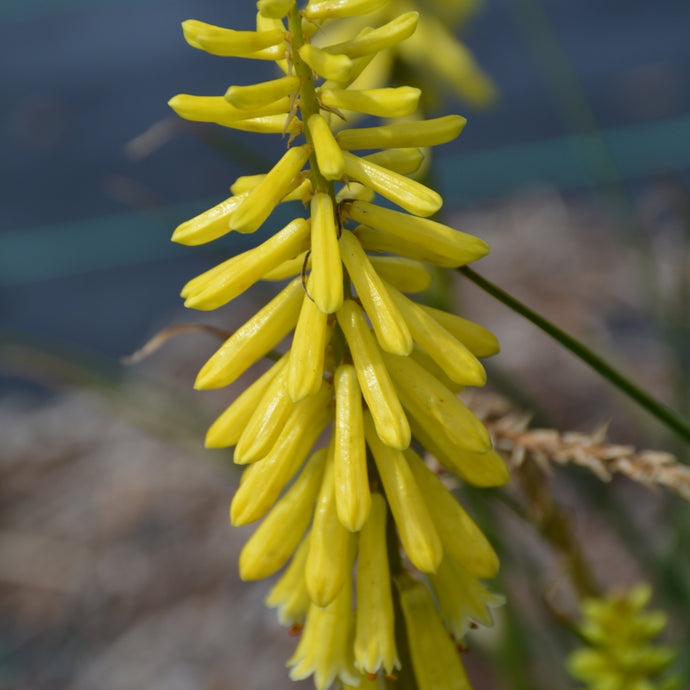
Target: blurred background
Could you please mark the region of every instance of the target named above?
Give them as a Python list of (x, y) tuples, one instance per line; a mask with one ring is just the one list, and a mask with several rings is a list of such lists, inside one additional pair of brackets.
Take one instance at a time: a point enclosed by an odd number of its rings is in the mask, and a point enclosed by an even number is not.
[[(198, 249), (173, 245), (168, 238), (176, 225), (229, 196), (228, 187), (240, 175), (264, 172), (276, 157), (277, 137), (247, 135), (177, 120), (165, 103), (175, 94), (219, 95), (231, 84), (270, 78), (249, 63), (214, 57), (188, 47), (179, 23), (188, 17), (244, 30), (254, 26), (254, 3), (196, 0), (6, 0), (0, 5), (0, 689), (250, 689), (292, 687), (283, 666), (294, 644), (262, 604), (267, 585), (239, 583), (237, 556), (248, 531), (229, 530), (227, 507), (237, 478), (225, 453), (202, 450), (204, 429), (240, 389), (195, 393), (190, 388), (199, 367), (218, 345), (209, 334), (188, 332), (134, 367), (120, 363), (164, 327), (184, 323), (214, 324), (230, 331), (245, 320), (272, 288), (258, 285), (247, 298), (214, 313), (186, 313), (178, 296), (188, 279), (257, 239), (229, 238)], [(686, 417), (689, 411), (688, 364), (690, 359), (690, 4), (673, 0), (489, 0), (468, 4), (456, 32), (477, 60), (469, 81), (492, 79), (497, 98), (486, 97), (487, 90), (444, 86), (422, 74), (437, 95), (428, 103), (431, 114), (462, 113), (469, 123), (457, 140), (436, 150), (429, 176), (443, 196), (446, 222), (489, 241), (493, 252), (476, 269), (584, 341)], [(672, 452), (687, 461), (687, 449), (605, 382), (517, 316), (467, 283), (440, 281), (435, 296), (496, 332), (503, 352), (488, 365), (492, 390), (531, 412), (536, 425), (587, 431), (610, 421), (610, 439)], [(647, 579), (657, 585), (658, 604), (674, 611), (671, 641), (685, 645), (690, 607), (687, 503), (622, 479), (605, 488), (582, 471), (561, 470), (549, 481), (584, 540), (598, 577), (606, 585)], [(528, 632), (517, 662), (507, 651), (524, 630), (501, 619), (467, 662), (479, 688), (573, 688), (557, 659), (574, 643)], [(484, 517), (498, 533), (516, 534), (519, 555), (503, 553), (518, 579), (501, 583), (538, 629), (550, 629), (540, 594), (559, 580), (558, 561), (533, 536), (509, 525), (498, 499)], [(554, 653), (555, 663), (539, 652), (545, 643)], [(485, 660), (500, 658), (504, 673)]]

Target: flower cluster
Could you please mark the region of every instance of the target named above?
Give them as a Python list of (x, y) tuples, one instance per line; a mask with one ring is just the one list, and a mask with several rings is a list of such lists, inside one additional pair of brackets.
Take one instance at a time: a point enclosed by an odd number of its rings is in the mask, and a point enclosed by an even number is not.
[(589, 646), (573, 651), (567, 663), (572, 676), (586, 683), (589, 690), (677, 690), (680, 686), (678, 680), (673, 678), (658, 679), (676, 658), (673, 648), (653, 645), (653, 640), (666, 628), (667, 616), (661, 611), (646, 611), (653, 591), (647, 584), (639, 584), (628, 592), (599, 599), (591, 599), (584, 602), (582, 608), (584, 619), (579, 632)]
[[(189, 281), (181, 291), (187, 306), (208, 311), (228, 303), (260, 280), (289, 281), (276, 297), (237, 330), (200, 370), (195, 386), (202, 389), (226, 387), (270, 352), (294, 329), (290, 349), (236, 399), (209, 429), (206, 445), (217, 448), (234, 446), (234, 461), (246, 467), (229, 513), (234, 526), (263, 520), (240, 554), (240, 574), (249, 580), (267, 577), (287, 566), (267, 598), (282, 622), (303, 632), (290, 666), (293, 679), (313, 675), (318, 689), (336, 681), (353, 686), (380, 672), (391, 677), (400, 665), (398, 631), (405, 627), (412, 667), (420, 688), (466, 688), (468, 683), (450, 636), (462, 637), (471, 621), (492, 623), (488, 608), (502, 601), (479, 581), (497, 575), (498, 558), (479, 528), (410, 444), (413, 438), (467, 483), (483, 487), (505, 484), (509, 474), (483, 426), (455, 394), (463, 387), (483, 385), (486, 373), (478, 359), (499, 350), (494, 335), (475, 323), (417, 303), (407, 296), (427, 289), (432, 277), (423, 262), (454, 268), (486, 255), (485, 242), (430, 219), (443, 203), (437, 192), (408, 177), (422, 164), (422, 148), (446, 142), (457, 136), (466, 122), (459, 116), (342, 130), (336, 136), (332, 123), (348, 111), (394, 119), (415, 112), (421, 92), (413, 87), (358, 89), (357, 79), (376, 55), (400, 44), (414, 33), (419, 14), (409, 11), (336, 44), (316, 46), (311, 40), (329, 20), (362, 16), (379, 10), (387, 0), (323, 0), (298, 8), (294, 0), (259, 0), (256, 31), (234, 31), (192, 20), (183, 23), (184, 35), (191, 46), (214, 54), (276, 61), (284, 76), (255, 85), (230, 87), (223, 97), (177, 95), (169, 103), (180, 116), (249, 131), (289, 134), (288, 149), (268, 173), (236, 179), (229, 199), (177, 227), (172, 239), (190, 246), (208, 242), (230, 232), (252, 233), (265, 223), (279, 204), (301, 202), (309, 214), (297, 216), (268, 240)], [(356, 608), (351, 576), (356, 563)], [(395, 622), (396, 599), (404, 621)], [(418, 573), (427, 577), (438, 604)], [(378, 195), (398, 208), (376, 203)]]

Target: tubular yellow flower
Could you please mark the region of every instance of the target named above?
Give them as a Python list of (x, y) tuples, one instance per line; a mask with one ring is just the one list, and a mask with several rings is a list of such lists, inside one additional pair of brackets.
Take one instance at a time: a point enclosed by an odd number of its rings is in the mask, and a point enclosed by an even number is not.
[(341, 178), (345, 171), (345, 163), (342, 152), (335, 139), (326, 120), (320, 114), (316, 113), (309, 118), (307, 125), (311, 135), (320, 172), (326, 179), (333, 180)]
[(400, 667), (395, 640), (393, 604), (386, 541), (386, 502), (381, 494), (375, 493), (372, 497), (371, 516), (360, 533), (356, 583), (358, 603), (356, 614), (356, 629), (354, 645), (355, 664), (360, 671), (374, 674), (383, 668), (386, 674), (391, 675), (395, 669)]
[(407, 356), (413, 348), (412, 336), (398, 307), (387, 291), (386, 287), (376, 272), (356, 237), (349, 230), (343, 230), (340, 240), (341, 257), (370, 321), (379, 344), (384, 351)]
[(240, 86), (234, 85), (228, 88), (224, 97), (229, 104), (241, 110), (249, 110), (261, 108), (291, 95), (299, 88), (300, 82), (299, 78), (293, 75), (247, 86)]
[(479, 325), (453, 314), (425, 305), (420, 305), (423, 310), (433, 318), (461, 342), (477, 357), (487, 357), (498, 353), (500, 349), (498, 341), (491, 332)]
[(311, 44), (304, 44), (299, 50), (299, 54), (306, 64), (315, 72), (324, 78), (340, 82), (346, 81), (351, 75), (354, 67), (353, 62), (348, 56), (328, 53)]
[(334, 452), (335, 497), (338, 519), (350, 531), (359, 531), (366, 522), (370, 512), (371, 502), (366, 457), (366, 447), (364, 435), (361, 392), (354, 366), (342, 363), (336, 370), (334, 375), (335, 397)]
[(285, 32), (278, 30), (261, 32), (249, 31), (237, 31), (219, 27), (195, 20), (186, 20), (182, 24), (185, 39), (192, 46), (218, 56), (257, 57), (253, 53), (280, 43), (285, 39)]
[(326, 193), (318, 192), (311, 201), (312, 229), (311, 241), (312, 245), (312, 297), (320, 311), (327, 314), (336, 312), (341, 306), (343, 301), (343, 282), (342, 267), (338, 243), (332, 198)]
[(321, 484), (326, 462), (326, 450), (320, 450), (313, 455), (293, 485), (277, 502), (245, 545), (240, 555), (239, 564), (240, 576), (245, 580), (255, 580), (270, 576), (282, 567), (292, 555), (302, 538), (311, 521), (315, 501)]
[(283, 98), (251, 110), (234, 108), (223, 97), (208, 97), (180, 94), (169, 100), (168, 104), (179, 116), (192, 121), (209, 122), (231, 127), (238, 121), (255, 118), (266, 117), (288, 113), (290, 106), (289, 98)]
[(380, 166), (401, 175), (409, 175), (415, 173), (420, 167), (424, 159), (424, 155), (420, 149), (416, 148), (400, 148), (384, 151), (382, 151), (364, 156), (361, 160), (364, 161), (364, 165), (368, 163)]
[(218, 238), (230, 232), (228, 225), (228, 217), (239, 205), (243, 200), (244, 196), (233, 196), (199, 215), (179, 225), (173, 233), (172, 241), (191, 246), (203, 244)]
[(422, 262), (399, 257), (371, 256), (369, 259), (376, 272), (382, 279), (402, 292), (407, 293), (423, 292), (430, 287), (432, 276)]
[(268, 18), (275, 19), (280, 19), (288, 13), (294, 2), (294, 0), (258, 0), (257, 7), (261, 15)]
[(319, 21), (335, 17), (348, 17), (361, 15), (373, 12), (377, 10), (390, 0), (318, 0), (315, 2), (312, 0), (307, 6), (304, 11), (304, 16), (311, 20)]
[(383, 88), (359, 91), (330, 88), (321, 90), (320, 95), (321, 104), (329, 108), (349, 110), (365, 114), (387, 117), (399, 117), (410, 114), (416, 110), (421, 92), (413, 87), (399, 87), (395, 88)]

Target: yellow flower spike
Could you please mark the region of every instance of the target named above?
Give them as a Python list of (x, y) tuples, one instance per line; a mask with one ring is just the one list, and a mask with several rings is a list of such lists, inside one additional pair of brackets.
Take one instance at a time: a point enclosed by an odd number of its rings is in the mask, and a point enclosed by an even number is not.
[(357, 602), (354, 646), (355, 664), (361, 672), (376, 674), (382, 668), (387, 676), (392, 675), (395, 668), (400, 668), (395, 640), (394, 621), (394, 614), (386, 539), (386, 501), (380, 493), (372, 495), (371, 516), (360, 532), (356, 581)]
[(354, 39), (328, 46), (323, 49), (328, 52), (336, 54), (344, 54), (354, 59), (383, 51), (394, 46), (410, 37), (414, 32), (417, 26), (419, 16), (419, 12), (408, 12), (375, 29), (363, 31)]
[(261, 459), (271, 450), (282, 430), (286, 421), (294, 407), (288, 395), (287, 388), (287, 377), (290, 354), (280, 359), (287, 359), (288, 363), (273, 379), (266, 389), (245, 426), (237, 443), (234, 454), (234, 463), (239, 464), (249, 464)]
[(482, 453), (491, 449), (491, 440), (485, 427), (463, 403), (450, 391), (412, 359), (386, 353), (382, 353), (384, 363), (395, 383), (396, 390), (403, 405), (407, 409), (418, 419), (423, 415), (434, 420), (437, 433), (446, 435), (460, 448), (474, 452)]
[(280, 19), (286, 16), (296, 0), (258, 0), (257, 7), (260, 13), (265, 17), (273, 19)]
[(428, 573), (436, 571), (443, 557), (443, 546), (426, 504), (403, 453), (382, 443), (376, 431), (369, 411), (364, 413), (364, 425), (366, 440), (372, 452), (402, 544), (409, 559), (422, 572)]
[(384, 125), (375, 127), (343, 130), (336, 135), (336, 139), (343, 150), (351, 150), (381, 148), (427, 147), (449, 142), (458, 136), (467, 122), (464, 117), (457, 115), (448, 116), (408, 123)]
[[(290, 99), (286, 97), (259, 108), (251, 110), (241, 110), (232, 106), (222, 97), (208, 97), (185, 94), (179, 94), (168, 100), (168, 105), (182, 118), (193, 121), (210, 122), (229, 127), (235, 127), (238, 121), (245, 121), (252, 118), (258, 118), (284, 114), (288, 113), (290, 106)], [(283, 125), (285, 120), (283, 116)]]
[(404, 293), (414, 293), (426, 291), (431, 284), (432, 276), (423, 263), (414, 260), (398, 257), (369, 256), (372, 265), (381, 278)]
[(182, 23), (184, 36), (188, 43), (194, 47), (219, 56), (246, 57), (255, 57), (251, 54), (264, 49), (279, 44), (285, 40), (285, 32), (277, 30), (259, 32), (251, 31), (237, 31), (208, 24), (195, 20), (187, 20)]
[(271, 382), (287, 365), (288, 358), (286, 354), (283, 357), (239, 395), (233, 402), (214, 422), (206, 434), (205, 447), (210, 448), (222, 448), (234, 445), (238, 442), (244, 428)]
[(445, 329), (419, 306), (410, 300), (392, 286), (387, 286), (388, 292), (405, 320), (416, 343), (428, 353), (432, 358), (443, 370), (452, 381), (461, 385), (482, 386), (486, 383), (486, 374), (482, 365), (466, 346)]
[(353, 622), (352, 601), (352, 585), (347, 581), (333, 602), (323, 609), (312, 603), (309, 609), (305, 625), (296, 650), (286, 664), (292, 667), (289, 677), (293, 680), (302, 680), (313, 674), (315, 687), (319, 690), (327, 690), (337, 678), (343, 683), (358, 684), (359, 676), (353, 664), (352, 635)]
[(245, 199), (236, 211), (231, 214), (229, 221), (230, 228), (242, 233), (251, 233), (258, 229), (271, 213), (280, 200), (291, 190), (291, 186), (295, 177), (301, 170), (310, 155), (310, 146), (297, 146), (289, 149), (266, 176)]
[(203, 310), (213, 310), (225, 304), (244, 292), (268, 272), (308, 248), (310, 227), (305, 219), (299, 218), (294, 220), (259, 246), (233, 258), (220, 266), (227, 266), (226, 270), (219, 271), (220, 267), (211, 268), (211, 280), (204, 280), (205, 273), (200, 276), (199, 289), (185, 290), (185, 307)]
[(334, 451), (335, 499), (338, 518), (345, 528), (352, 532), (358, 532), (367, 520), (371, 506), (371, 498), (367, 468), (366, 449), (363, 426), (362, 398), (355, 368), (348, 364), (341, 364), (336, 370), (334, 376), (335, 396)]
[(348, 56), (328, 53), (311, 44), (307, 43), (300, 47), (299, 52), (300, 56), (303, 60), (315, 73), (324, 78), (338, 82), (345, 82), (350, 78), (353, 70), (353, 62)]
[(443, 483), (414, 451), (408, 449), (404, 453), (429, 510), (443, 545), (444, 556), (456, 561), (472, 575), (486, 579), (496, 577), (499, 567), (499, 561), (495, 552), (482, 532)]
[(322, 21), (326, 19), (342, 17), (350, 17), (364, 15), (375, 11), (379, 9), (389, 2), (388, 0), (312, 0), (303, 11), (303, 15), (309, 20)]
[(332, 200), (328, 193), (317, 192), (311, 202), (311, 231), (312, 289), (311, 296), (319, 310), (327, 314), (336, 312), (341, 306), (343, 301), (343, 274), (338, 242), (336, 225)]
[(224, 201), (178, 226), (171, 237), (172, 241), (189, 246), (194, 246), (206, 243), (218, 238), (230, 232), (228, 225), (229, 216), (240, 204), (245, 199), (243, 195), (229, 197)]
[(308, 592), (313, 603), (320, 607), (328, 606), (336, 597), (345, 583), (350, 581), (353, 556), (356, 546), (356, 535), (348, 531), (338, 518), (335, 501), (333, 446), (332, 441), (328, 449), (328, 458), (318, 499), (315, 507), (309, 551), (305, 568), (305, 576)]
[(409, 175), (416, 172), (420, 167), (424, 159), (424, 155), (420, 149), (416, 148), (400, 148), (380, 152), (364, 156), (362, 160), (385, 168), (401, 175)]
[(502, 486), (510, 482), (510, 474), (505, 462), (497, 452), (493, 450), (483, 453), (470, 452), (457, 446), (452, 438), (444, 432), (440, 433), (435, 418), (420, 411), (420, 418), (415, 417), (415, 413), (410, 413), (409, 418), (410, 424), (415, 437), (442, 465), (468, 483), (480, 487), (489, 487)]
[(302, 464), (318, 437), (333, 416), (327, 407), (333, 389), (325, 383), (319, 394), (306, 399), (295, 405), (278, 439), (267, 456), (248, 467), (243, 476), (240, 486), (231, 503), (230, 515), (232, 524), (236, 526), (250, 523), (263, 517), (274, 503), (280, 493)]
[(268, 577), (281, 568), (295, 551), (311, 521), (315, 502), (321, 485), (326, 459), (326, 449), (315, 452), (307, 463), (297, 479), (287, 492), (278, 500), (261, 524), (246, 543), (241, 552), (239, 560), (240, 577), (244, 580), (256, 580)]
[[(325, 349), (330, 331), (328, 324), (328, 315), (321, 312), (309, 296), (305, 294), (293, 338), (287, 375), (287, 391), (291, 400), (297, 402), (307, 396), (315, 394), (320, 388), (323, 378)], [(308, 284), (308, 290), (313, 282), (310, 277)]]
[(471, 690), (471, 686), (465, 672), (458, 653), (448, 633), (445, 629), (430, 592), (424, 584), (413, 580), (407, 575), (397, 581), (400, 597), (400, 603), (404, 619), (415, 678), (418, 690)]
[(195, 382), (195, 389), (219, 388), (228, 385), (238, 378), (246, 369), (272, 349), (296, 324), (303, 296), (303, 291), (300, 278), (296, 278), (273, 299), (231, 336), (200, 370)]
[(344, 151), (345, 171), (346, 176), (368, 186), (381, 195), (397, 204), (409, 212), (424, 217), (432, 215), (440, 209), (443, 202), (439, 194), (418, 182), (364, 159)]
[(446, 265), (459, 266), (472, 262), (488, 254), (489, 246), (483, 241), (471, 235), (459, 231), (427, 218), (420, 218), (362, 201), (354, 201), (343, 207), (343, 211), (354, 221), (391, 234), (404, 241), (412, 243), (439, 255), (446, 257)]
[(401, 450), (408, 447), (411, 439), (409, 425), (375, 340), (369, 329), (365, 316), (361, 308), (353, 300), (347, 300), (337, 314), (338, 323), (343, 331), (350, 350), (363, 396), (372, 415), (377, 433), (385, 444)]
[(311, 603), (306, 587), (304, 576), (304, 568), (309, 548), (310, 534), (308, 533), (299, 546), (286, 570), (270, 591), (265, 600), (266, 606), (278, 609), (278, 619), (281, 625), (294, 626), (303, 624)]
[(326, 88), (320, 89), (320, 100), (323, 106), (340, 110), (351, 110), (356, 112), (384, 117), (399, 117), (410, 114), (416, 110), (421, 93), (419, 89), (413, 87), (404, 86), (395, 88), (382, 88), (362, 90), (353, 90)]
[(432, 317), (458, 340), (464, 344), (473, 354), (479, 357), (488, 357), (496, 354), (501, 350), (497, 339), (492, 333), (482, 326), (453, 314), (425, 305), (420, 305), (423, 310)]
[(291, 75), (268, 81), (246, 86), (234, 85), (228, 88), (224, 96), (225, 100), (234, 107), (243, 110), (259, 109), (285, 97), (290, 96), (299, 90), (300, 80), (297, 76)]
[(412, 337), (401, 312), (389, 294), (383, 282), (376, 272), (356, 237), (349, 230), (343, 230), (340, 240), (340, 253), (350, 278), (356, 289), (359, 298), (371, 322), (379, 344), (383, 350), (401, 355), (407, 355), (411, 352), (413, 345)]
[(451, 558), (444, 558), (437, 572), (428, 576), (438, 601), (441, 613), (447, 627), (457, 640), (464, 637), (472, 622), (482, 624), (488, 627), (493, 626), (493, 617), (490, 609), (505, 604), (505, 597), (491, 592), (483, 586), (475, 576)]
[(341, 178), (345, 169), (345, 164), (341, 150), (336, 141), (326, 120), (319, 114), (314, 114), (310, 116), (307, 124), (310, 132), (319, 170), (324, 177), (328, 180), (333, 180)]

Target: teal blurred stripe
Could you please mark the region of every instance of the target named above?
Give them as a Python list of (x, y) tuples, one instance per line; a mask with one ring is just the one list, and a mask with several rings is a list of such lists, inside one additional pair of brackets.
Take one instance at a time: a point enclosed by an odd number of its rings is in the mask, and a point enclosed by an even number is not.
[[(0, 234), (0, 285), (9, 286), (74, 275), (90, 271), (121, 267), (151, 261), (189, 257), (189, 250), (170, 243), (169, 237), (177, 219), (188, 218), (220, 201), (216, 199), (162, 209), (155, 215), (140, 212), (44, 227), (11, 231)], [(597, 142), (582, 136), (544, 141), (487, 151), (435, 158), (435, 175), (441, 193), (446, 201), (445, 211), (467, 204), (491, 201), (509, 194), (546, 184), (562, 190), (588, 188), (591, 182), (582, 164), (582, 151), (596, 151)], [(690, 116), (602, 132), (624, 180), (630, 180), (690, 170)], [(276, 225), (289, 219), (282, 211), (276, 215)]]

